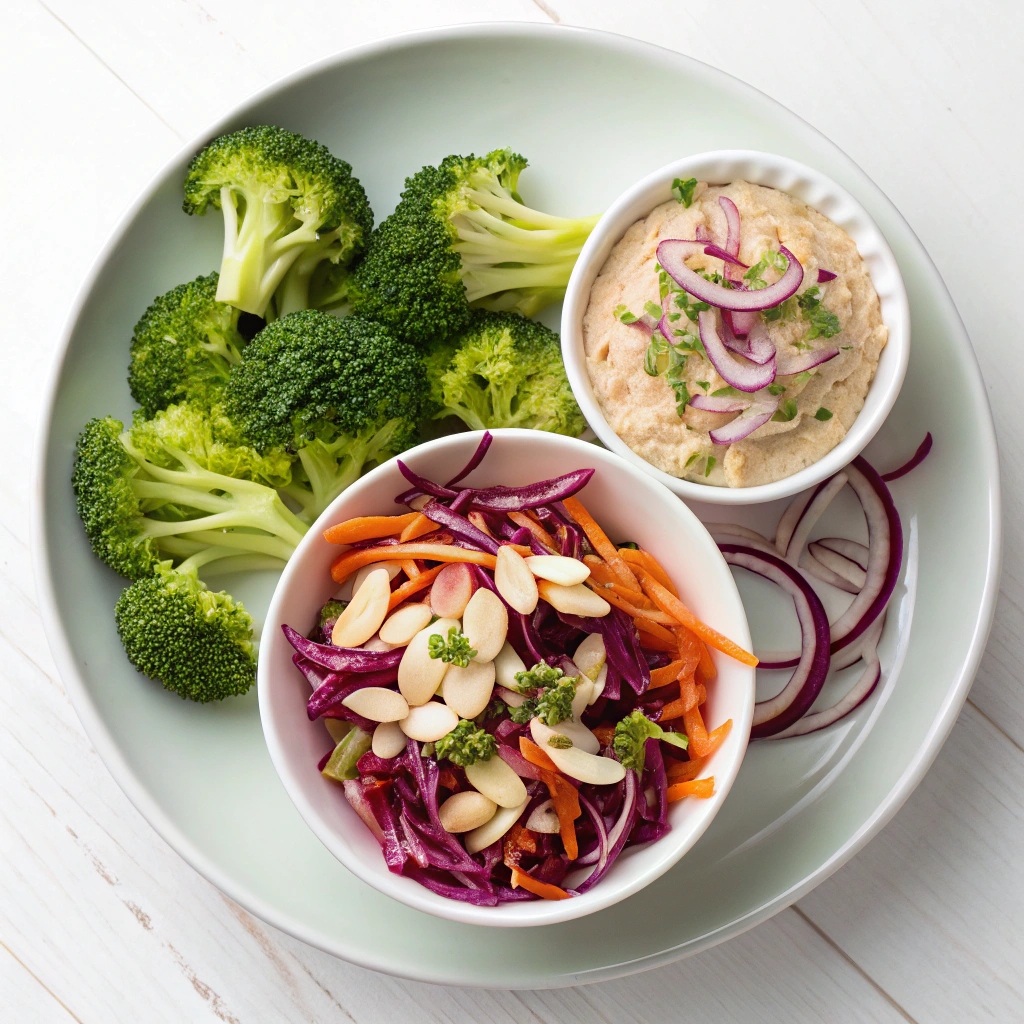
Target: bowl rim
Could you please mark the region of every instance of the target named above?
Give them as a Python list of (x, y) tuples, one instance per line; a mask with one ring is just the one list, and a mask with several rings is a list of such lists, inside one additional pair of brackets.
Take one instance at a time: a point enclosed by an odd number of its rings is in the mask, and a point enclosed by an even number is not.
[[(559, 901), (534, 901), (481, 907), (441, 897), (408, 878), (382, 871), (339, 839), (338, 831), (305, 795), (299, 773), (306, 777), (309, 765), (294, 764), (286, 748), (286, 727), (275, 712), (271, 695), (276, 649), (286, 644), (279, 627), (283, 619), (283, 610), (294, 588), (308, 580), (306, 561), (328, 523), (338, 520), (339, 510), (373, 487), (381, 477), (396, 472), (393, 459), (369, 472), (339, 495), (311, 527), (294, 552), (276, 585), (264, 624), (257, 673), (257, 688), (261, 722), (271, 760), (284, 788), (304, 822), (330, 852), (347, 869), (376, 890), (415, 909), (455, 922), (496, 927), (530, 927), (574, 920), (606, 908), (641, 890), (677, 864), (708, 828), (732, 788), (746, 752), (755, 698), (755, 670), (736, 664), (749, 678), (749, 685), (726, 699), (736, 700), (733, 733), (740, 737), (732, 758), (715, 767), (716, 790), (714, 796), (701, 802), (701, 814), (686, 829), (676, 828), (658, 842), (664, 852), (659, 860), (638, 872), (635, 877), (609, 886), (610, 878), (582, 897)], [(731, 571), (705, 527), (688, 507), (650, 477), (599, 446), (563, 435), (513, 428), (493, 430), (496, 445), (504, 439), (536, 447), (537, 443), (577, 453), (607, 471), (620, 473), (638, 488), (663, 492), (678, 513), (677, 527), (709, 554), (721, 570), (713, 585), (720, 588), (735, 623), (727, 627), (732, 638), (749, 650), (751, 639), (745, 611)], [(452, 463), (463, 463), (485, 432), (473, 431), (435, 438), (403, 453), (401, 459), (414, 465), (420, 456), (449, 448), (461, 452)]]
[[(722, 149), (692, 154), (658, 168), (623, 191), (608, 208), (582, 248), (568, 284), (560, 324), (562, 355), (570, 385), (589, 425), (607, 447), (658, 480), (680, 497), (710, 504), (732, 506), (784, 499), (815, 485), (839, 471), (860, 454), (881, 427), (899, 395), (909, 363), (910, 337), (909, 303), (899, 266), (882, 232), (863, 206), (845, 189), (823, 172), (788, 157), (758, 150)], [(789, 175), (820, 198), (799, 197), (814, 209), (832, 200), (853, 216), (857, 233), (868, 247), (867, 267), (880, 298), (888, 339), (867, 394), (875, 401), (873, 409), (862, 408), (841, 442), (819, 459), (796, 473), (773, 482), (741, 488), (711, 486), (680, 479), (656, 467), (630, 448), (610, 425), (593, 392), (583, 348), (582, 323), (593, 283), (611, 250), (632, 223), (672, 197), (669, 184), (675, 177), (694, 176), (711, 184), (724, 184), (741, 176), (755, 184), (777, 187), (769, 180), (780, 175)], [(662, 195), (646, 205), (652, 191)], [(883, 278), (887, 287), (878, 288)]]

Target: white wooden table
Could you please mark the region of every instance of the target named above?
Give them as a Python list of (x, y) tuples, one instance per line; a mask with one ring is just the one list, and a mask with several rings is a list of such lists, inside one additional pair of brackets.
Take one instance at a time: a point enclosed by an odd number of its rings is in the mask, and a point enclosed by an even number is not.
[[(1022, 137), (1018, 127), (1024, 9), (1005, 0), (870, 0), (711, 4), (665, 0), (302, 0), (3, 0), (0, 63), (2, 149), (0, 304), (0, 815), (0, 1021), (11, 1022), (356, 1021), (550, 1022), (617, 1021), (1024, 1021), (1024, 703), (1020, 686), (1024, 595), (1024, 374), (1019, 307)], [(182, 143), (252, 91), (317, 57), (402, 30), (479, 20), (544, 20), (604, 28), (657, 42), (710, 62), (770, 93), (829, 135), (869, 172), (905, 214), (942, 270), (976, 345), (1000, 432), (1005, 490), (1005, 565), (996, 625), (979, 677), (953, 734), (920, 789), (870, 847), (800, 903), (735, 941), (656, 972), (582, 989), (537, 993), (464, 991), (396, 981), (337, 961), (259, 922), (221, 895), (165, 845), (122, 795), (83, 734), (53, 667), (35, 602), (29, 552), (32, 450), (42, 384), (70, 301), (103, 241), (130, 201)]]

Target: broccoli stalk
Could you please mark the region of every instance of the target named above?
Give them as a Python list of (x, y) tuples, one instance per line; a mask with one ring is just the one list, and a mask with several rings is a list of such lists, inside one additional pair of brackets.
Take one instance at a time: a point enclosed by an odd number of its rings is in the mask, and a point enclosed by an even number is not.
[[(203, 215), (210, 206), (222, 210), (225, 238), (216, 299), (262, 317), (279, 285), (299, 258), (319, 253), (313, 264), (324, 260), (348, 262), (358, 256), (372, 227), (372, 214), (364, 190), (346, 162), (335, 158), (323, 145), (271, 125), (243, 129), (216, 139), (191, 160), (185, 180), (184, 212)], [(288, 289), (289, 301), (294, 301), (295, 285)], [(312, 265), (301, 270), (300, 275), (312, 274)]]
[(544, 430), (576, 436), (585, 429), (585, 421), (566, 378), (558, 336), (541, 324), (514, 313), (475, 312), (465, 330), (453, 339), (434, 344), (425, 359), (436, 419), (454, 414), (473, 430), (518, 427)]
[(120, 421), (109, 418), (91, 420), (78, 439), (72, 482), (78, 511), (95, 554), (127, 578), (139, 580), (152, 574), (166, 556), (193, 558), (209, 547), (228, 549), (239, 555), (259, 555), (285, 562), (308, 527), (285, 506), (274, 488), (207, 470), (191, 456), (167, 443), (160, 445), (163, 456), (172, 462), (173, 469), (156, 463), (136, 447)]
[(459, 721), (456, 727), (436, 742), (434, 754), (438, 761), (446, 759), (461, 767), (466, 767), (479, 761), (487, 761), (497, 753), (497, 744), (493, 735), (478, 727), (471, 721), (463, 719)]
[(355, 313), (391, 326), (399, 335), (419, 344), (446, 337), (469, 323), (470, 304), (496, 310), (515, 310), (529, 316), (563, 296), (574, 262), (598, 218), (564, 219), (535, 211), (523, 204), (516, 190), (520, 172), (527, 166), (524, 158), (507, 150), (497, 150), (482, 158), (449, 156), (437, 167), (426, 167), (408, 179), (398, 207), (371, 236), (366, 256), (354, 269), (348, 292)]
[(394, 338), (385, 328), (353, 316), (342, 319), (313, 310), (291, 314), (267, 326), (249, 343), (224, 392), (227, 415), (237, 424), (242, 438), (263, 453), (282, 447), (296, 453), (304, 478), (282, 488), (283, 492), (301, 507), (303, 519), (311, 521), (366, 468), (404, 450), (414, 442), (428, 387), (420, 358), (411, 346)]
[(130, 662), (139, 670), (183, 698), (204, 703), (247, 692), (255, 678), (256, 659), (252, 643), (253, 621), (242, 605), (225, 592), (212, 593), (198, 577), (199, 567), (222, 557), (234, 557), (232, 550), (209, 548), (173, 569), (169, 561), (157, 564), (153, 573), (126, 587), (115, 607), (115, 625)]
[(667, 731), (645, 716), (640, 709), (635, 709), (632, 713), (624, 718), (616, 725), (612, 746), (619, 761), (628, 769), (634, 769), (639, 773), (643, 771), (645, 760), (645, 744), (648, 739), (657, 739), (686, 750), (689, 739), (683, 734)]

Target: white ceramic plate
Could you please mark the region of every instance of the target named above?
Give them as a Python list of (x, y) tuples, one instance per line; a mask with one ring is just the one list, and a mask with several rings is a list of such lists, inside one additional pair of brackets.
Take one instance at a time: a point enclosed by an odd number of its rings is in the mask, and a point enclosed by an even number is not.
[[(863, 204), (884, 233), (902, 267), (916, 341), (902, 397), (866, 454), (883, 468), (904, 460), (929, 428), (936, 446), (925, 466), (893, 486), (908, 536), (906, 568), (882, 645), (885, 680), (871, 700), (834, 730), (789, 741), (752, 744), (731, 795), (707, 832), (676, 868), (632, 898), (589, 918), (524, 933), (445, 923), (399, 905), (348, 874), (303, 824), (275, 775), (260, 730), (255, 693), (214, 707), (191, 705), (138, 678), (125, 662), (112, 623), (112, 609), (122, 584), (92, 557), (73, 510), (69, 480), (74, 437), (88, 417), (109, 412), (127, 417), (132, 406), (124, 381), (131, 327), (153, 295), (218, 265), (221, 227), (216, 218), (190, 219), (180, 211), (180, 182), (192, 145), (160, 175), (114, 234), (73, 311), (64, 354), (55, 372), (41, 445), (35, 546), (40, 597), (57, 663), (84, 726), (118, 782), (160, 833), (203, 874), (253, 913), (312, 944), (365, 966), (422, 980), (497, 987), (557, 986), (603, 979), (662, 964), (737, 934), (796, 900), (856, 852), (890, 817), (920, 780), (952, 725), (978, 664), (991, 620), (999, 558), (998, 470), (992, 425), (976, 362), (955, 309), (927, 254), (890, 202), (843, 153), (790, 112), (746, 85), (686, 57), (616, 36), (549, 26), (509, 25), (451, 29), (389, 41), (320, 63), (275, 86), (210, 130), (211, 134), (266, 120), (318, 137), (354, 165), (380, 218), (393, 207), (405, 175), (452, 152), (512, 145), (534, 161), (520, 182), (527, 201), (571, 215), (603, 209), (631, 182), (688, 152), (745, 147), (786, 154), (832, 176)], [(772, 602), (745, 578), (741, 583), (755, 640), (766, 644)], [(273, 576), (231, 588), (259, 616), (273, 586)], [(769, 506), (736, 510), (736, 516), (770, 531), (781, 509)], [(666, 130), (665, 96), (687, 111)], [(844, 508), (838, 503), (824, 529), (840, 533)], [(488, 96), (487, 106), (465, 105), (466, 92)]]

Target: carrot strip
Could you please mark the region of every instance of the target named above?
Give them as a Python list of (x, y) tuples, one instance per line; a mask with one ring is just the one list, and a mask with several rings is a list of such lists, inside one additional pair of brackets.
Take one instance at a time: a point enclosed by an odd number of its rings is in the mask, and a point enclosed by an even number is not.
[(592, 584), (589, 578), (586, 582), (592, 590), (613, 605), (634, 618), (638, 617), (645, 618), (660, 625), (675, 626), (677, 621), (663, 611), (656, 608), (650, 609), (639, 607), (634, 603), (625, 599), (618, 594), (615, 589)]
[(641, 549), (620, 548), (619, 553), (626, 562), (632, 565), (637, 565), (645, 569), (661, 583), (668, 591), (678, 598), (678, 592), (671, 578), (661, 565), (648, 551)]
[(683, 714), (684, 726), (689, 742), (689, 749), (694, 756), (701, 757), (706, 756), (709, 745), (709, 737), (699, 707), (695, 705)]
[(405, 543), (413, 541), (437, 529), (437, 524), (421, 513), (416, 512), (414, 519), (405, 527), (400, 535), (399, 539), (401, 543)]
[(348, 544), (400, 534), (418, 517), (419, 513), (413, 512), (401, 515), (357, 517), (332, 526), (324, 531), (324, 537), (329, 543), (340, 544)]
[(651, 689), (667, 685), (679, 678), (679, 675), (684, 666), (684, 661), (678, 660), (670, 663), (660, 668), (651, 670)]
[(553, 539), (542, 526), (530, 517), (523, 513), (519, 512), (509, 512), (508, 516), (511, 521), (520, 527), (524, 527), (529, 530), (538, 540), (543, 546), (553, 553), (557, 554), (558, 552), (554, 546)]
[(525, 736), (520, 736), (520, 751), (526, 759), (541, 769), (542, 778), (549, 791), (554, 807), (559, 819), (560, 835), (567, 855), (574, 860), (578, 855), (578, 845), (574, 822), (582, 814), (577, 788), (560, 774), (547, 754), (538, 746)]
[[(342, 583), (355, 571), (363, 566), (379, 561), (397, 561), (409, 557), (442, 562), (466, 562), (494, 569), (496, 561), (494, 556), (487, 553), (450, 545), (423, 543), (401, 543), (393, 545), (347, 550), (334, 561), (331, 568), (332, 577), (336, 583)], [(525, 550), (522, 546), (512, 545), (521, 553)]]
[(700, 649), (703, 646), (698, 638), (688, 629), (682, 626), (677, 626), (672, 629), (678, 645), (678, 656), (686, 664), (688, 674), (692, 675), (699, 665), (701, 656)]
[(675, 621), (691, 630), (703, 641), (712, 647), (752, 667), (758, 665), (758, 659), (753, 655), (697, 618), (679, 599), (675, 597), (647, 571), (638, 567), (637, 572), (644, 591), (652, 598), (662, 611), (671, 616)]
[(698, 697), (697, 688), (692, 677), (680, 681), (680, 697), (664, 706), (659, 721), (667, 721), (682, 717), (688, 712), (698, 706)]
[(638, 628), (651, 635), (660, 639), (667, 645), (670, 651), (674, 651), (676, 647), (676, 642), (672, 632), (649, 618), (649, 616), (636, 616), (634, 622)]
[(707, 692), (705, 686), (700, 683), (696, 683), (697, 701), (697, 706), (700, 707), (707, 701)]
[(558, 770), (554, 763), (541, 748), (526, 736), (520, 736), (519, 743), (520, 751), (526, 760), (540, 768), (557, 774)]
[(665, 653), (671, 655), (676, 653), (675, 645), (664, 641), (659, 637), (647, 632), (644, 627), (644, 620), (635, 617), (633, 621), (640, 633), (640, 637), (642, 646), (648, 649)]
[(440, 565), (424, 572), (402, 584), (393, 591), (389, 600), (388, 611), (392, 611), (411, 596), (427, 588), (444, 566)]
[(402, 570), (409, 579), (413, 579), (421, 574), (421, 570), (414, 559), (404, 559), (399, 563)]
[(700, 773), (706, 763), (707, 758), (695, 758), (686, 762), (677, 761), (666, 767), (666, 773), (669, 783), (675, 783), (689, 781), (696, 778)]
[(511, 873), (511, 884), (513, 888), (521, 886), (528, 891), (540, 897), (550, 900), (560, 900), (570, 898), (569, 893), (557, 886), (536, 880), (526, 872), (517, 867), (513, 867)]
[(715, 679), (717, 675), (717, 670), (706, 645), (698, 640), (699, 646), (698, 650), (700, 655), (699, 668), (705, 681), (709, 681)]
[(691, 796), (706, 799), (714, 795), (715, 789), (713, 776), (706, 778), (679, 782), (667, 787), (667, 802), (673, 802)]
[(639, 593), (641, 589), (636, 577), (604, 532), (578, 499), (570, 496), (562, 503), (583, 530), (597, 554), (601, 556), (617, 576), (619, 582), (629, 590)]

